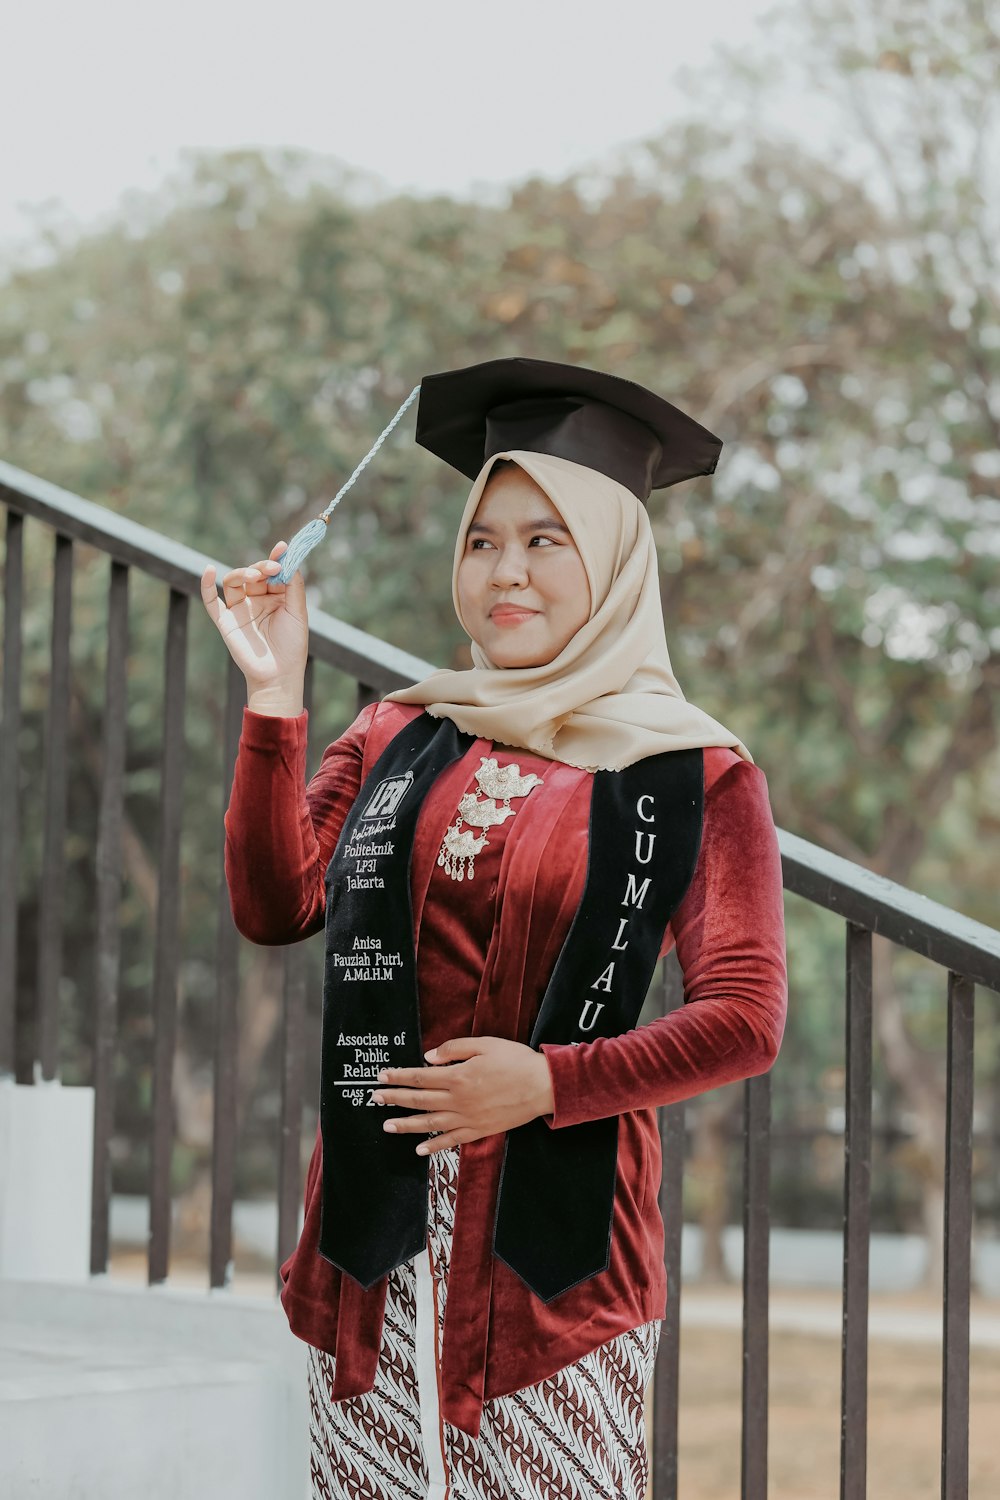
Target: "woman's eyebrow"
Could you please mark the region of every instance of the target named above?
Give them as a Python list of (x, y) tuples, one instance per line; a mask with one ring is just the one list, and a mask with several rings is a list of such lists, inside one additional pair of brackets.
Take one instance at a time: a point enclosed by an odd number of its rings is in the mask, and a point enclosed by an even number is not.
[[(569, 534), (569, 528), (561, 521), (554, 518), (543, 517), (523, 523), (518, 529), (523, 532), (540, 530), (545, 529), (558, 531)], [(467, 534), (492, 532), (493, 528), (482, 522), (472, 522), (469, 527)]]

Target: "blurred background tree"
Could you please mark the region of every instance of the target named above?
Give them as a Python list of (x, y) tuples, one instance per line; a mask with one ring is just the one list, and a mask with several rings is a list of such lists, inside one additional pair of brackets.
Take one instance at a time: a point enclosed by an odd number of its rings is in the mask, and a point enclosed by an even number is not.
[[(296, 151), (198, 153), (153, 197), (130, 195), (115, 227), (74, 241), (51, 231), (47, 264), (9, 265), (0, 292), (0, 450), (7, 459), (235, 566), (259, 557), (321, 509), (422, 374), (510, 354), (574, 361), (624, 374), (667, 395), (724, 438), (716, 477), (651, 498), (672, 663), (686, 695), (736, 730), (765, 771), (778, 824), (986, 922), (994, 922), (1000, 828), (997, 733), (1000, 674), (1000, 312), (997, 274), (996, 27), (984, 5), (947, 0), (869, 10), (855, 0), (811, 0), (775, 11), (761, 57), (727, 56), (697, 86), (689, 120), (595, 172), (518, 184), (506, 204), (367, 194), (349, 172)], [(310, 603), (438, 664), (470, 664), (450, 600), (451, 555), (467, 483), (416, 447), (405, 424), (343, 504), (306, 573)], [(929, 1278), (941, 1276), (944, 977), (876, 938), (877, 1120), (883, 1128), (876, 1222), (930, 1232)], [(177, 1069), (179, 1188), (203, 1188), (208, 1154), (212, 961), (222, 815), (219, 735), (223, 648), (206, 620), (191, 635), (181, 1032)], [(162, 590), (133, 580), (118, 1188), (144, 1186), (161, 690)], [(785, 1051), (774, 1076), (776, 1126), (793, 1143), (775, 1175), (777, 1220), (835, 1221), (841, 1176), (822, 1155), (826, 1131), (838, 1128), (844, 958), (842, 924), (789, 897), (790, 1014)], [(88, 1077), (89, 911), (102, 703), (105, 566), (80, 546), (74, 600), (74, 733), (65, 1077)], [(241, 1191), (267, 1191), (272, 1183), (280, 956), (253, 949), (243, 986)], [(40, 757), (46, 692), (50, 544), (29, 526), (27, 643), (38, 670), (25, 676), (24, 767)], [(734, 1205), (719, 1159), (735, 1100), (706, 1099), (693, 1106), (697, 1140), (690, 1204), (717, 1236), (709, 1262), (722, 1275), (718, 1233)], [(844, 158), (831, 162), (773, 131), (765, 108), (783, 71), (796, 69), (835, 122)], [(1000, 1022), (983, 1006), (977, 1056), (985, 1120), (1000, 1131)], [(311, 719), (311, 759), (351, 718), (347, 684), (323, 682)], [(22, 871), (21, 995), (30, 1022), (37, 866)], [(978, 1163), (983, 1221), (1000, 1216), (989, 1157)], [(26, 779), (25, 849), (37, 851), (41, 812)], [(315, 953), (311, 994), (317, 1025), (321, 966)]]

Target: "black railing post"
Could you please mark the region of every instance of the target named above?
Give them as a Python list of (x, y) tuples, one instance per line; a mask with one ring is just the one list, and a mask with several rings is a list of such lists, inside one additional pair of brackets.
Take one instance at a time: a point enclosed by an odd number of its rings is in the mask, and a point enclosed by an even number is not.
[(355, 716), (359, 715), (368, 705), (379, 700), (381, 695), (377, 689), (359, 680), (356, 687), (355, 704)]
[(972, 1197), (972, 1158), (974, 1027), (974, 985), (969, 979), (951, 971), (948, 975), (948, 1011), (944, 1257), (941, 1500), (966, 1500), (969, 1480), (969, 1382)]
[(844, 1224), (842, 1316), (841, 1436), (841, 1500), (865, 1500), (867, 1485), (868, 1329), (870, 1218), (872, 1049), (872, 933), (850, 921), (846, 925), (846, 1071)]
[[(685, 1149), (685, 1102), (661, 1107), (659, 1117), (662, 1164), (659, 1204), (664, 1226), (664, 1255), (667, 1283), (666, 1314), (661, 1329), (654, 1374), (653, 1405), (652, 1484), (653, 1500), (678, 1500), (679, 1355), (680, 1351), (681, 1263), (683, 1220), (683, 1180)], [(683, 979), (675, 949), (660, 962), (662, 1011), (663, 1015), (683, 1005)]]
[(743, 1235), (742, 1422), (741, 1451), (741, 1500), (766, 1500), (768, 1465), (769, 1264), (770, 1124), (770, 1074), (766, 1073), (749, 1078), (745, 1084), (745, 1141)]
[(178, 1000), (180, 861), (186, 684), (186, 645), (189, 597), (172, 588), (169, 597), (166, 637), (159, 864), (152, 1002), (153, 1006), (153, 1071), (148, 1278), (150, 1285), (165, 1281), (168, 1271), (171, 1209), (171, 1165), (174, 1134), (173, 1079)]
[(52, 626), (50, 656), (51, 664), (43, 766), (44, 802), (43, 854), (41, 887), (39, 893), (37, 1048), (43, 1080), (55, 1080), (59, 1069), (59, 1005), (64, 934), (65, 846), (68, 766), (67, 751), (70, 686), (70, 637), (72, 592), (73, 540), (56, 532), (54, 557)]
[(124, 564), (111, 562), (108, 603), (108, 641), (102, 739), (102, 760), (96, 860), (96, 895), (97, 917), (93, 1035), (94, 1131), (91, 1236), (91, 1273), (107, 1272), (109, 1253), (109, 1222), (111, 1187), (110, 1143), (113, 1131), (114, 1103), (114, 1059), (117, 1040), (118, 991), (120, 968), (123, 805), (127, 723), (126, 692), (129, 570)]
[(0, 1079), (16, 1075), (17, 958), (19, 869), (20, 865), (20, 768), (21, 686), (23, 612), (23, 550), (24, 516), (8, 507), (4, 574), (3, 719), (0, 740), (0, 871), (3, 883), (0, 904)]

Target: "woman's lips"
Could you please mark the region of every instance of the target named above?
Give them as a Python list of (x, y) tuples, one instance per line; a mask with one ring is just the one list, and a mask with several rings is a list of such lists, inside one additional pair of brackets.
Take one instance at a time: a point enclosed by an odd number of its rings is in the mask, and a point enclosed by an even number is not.
[(535, 617), (539, 611), (512, 608), (508, 607), (499, 607), (491, 611), (490, 617), (493, 623), (499, 626), (514, 626)]

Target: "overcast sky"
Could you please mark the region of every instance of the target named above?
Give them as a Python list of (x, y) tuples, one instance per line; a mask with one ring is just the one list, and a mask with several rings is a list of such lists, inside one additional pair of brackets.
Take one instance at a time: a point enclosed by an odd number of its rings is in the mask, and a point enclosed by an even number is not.
[(501, 6), (472, 0), (341, 0), (289, 0), (264, 5), (251, 0), (178, 0), (153, 8), (126, 0), (41, 0), (7, 10), (3, 26), (5, 63), (0, 113), (0, 246), (24, 241), (30, 206), (57, 199), (79, 222), (95, 222), (131, 187), (150, 188), (162, 179), (183, 147), (296, 146), (330, 154), (381, 178), (387, 186), (461, 193), (539, 172), (552, 176), (589, 162), (623, 143), (655, 134), (686, 105), (671, 77), (679, 66), (705, 67), (718, 40), (739, 45), (752, 36), (773, 0), (505, 0)]

